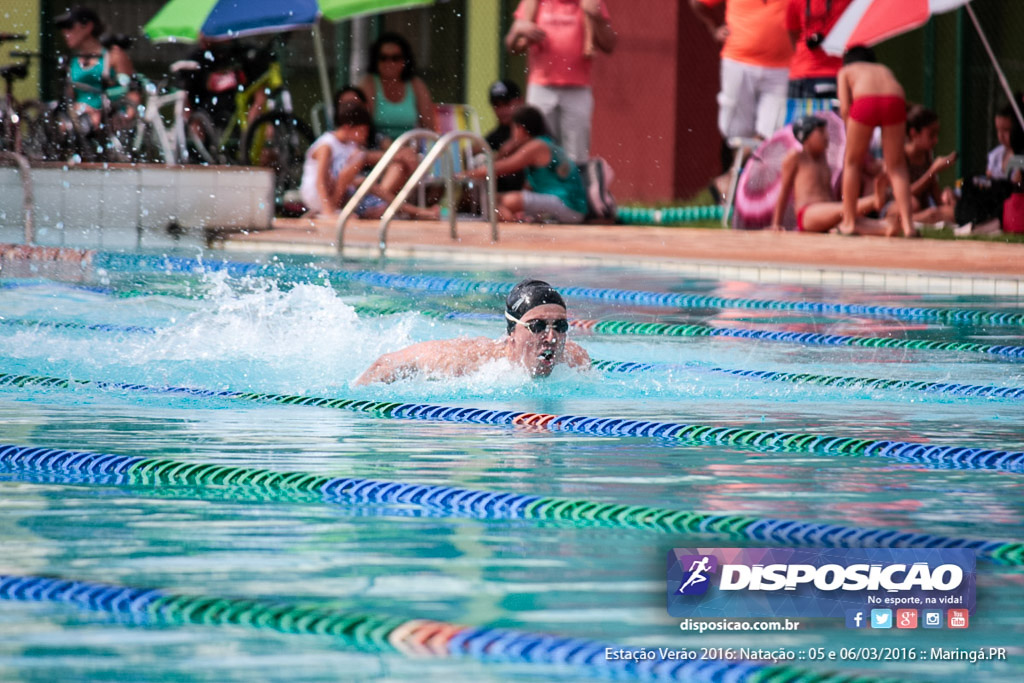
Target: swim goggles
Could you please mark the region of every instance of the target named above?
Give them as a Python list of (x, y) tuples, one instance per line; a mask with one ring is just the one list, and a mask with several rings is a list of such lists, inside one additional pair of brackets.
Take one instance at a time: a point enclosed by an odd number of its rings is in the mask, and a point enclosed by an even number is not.
[(569, 324), (567, 319), (561, 318), (553, 320), (535, 319), (525, 322), (513, 316), (507, 310), (504, 315), (508, 320), (525, 327), (533, 334), (538, 335), (544, 333), (549, 325), (556, 333), (565, 334), (569, 328)]

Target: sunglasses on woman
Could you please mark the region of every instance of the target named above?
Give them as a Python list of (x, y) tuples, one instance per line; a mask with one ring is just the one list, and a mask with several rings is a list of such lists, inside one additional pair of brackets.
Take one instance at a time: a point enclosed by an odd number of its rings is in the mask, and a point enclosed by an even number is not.
[(549, 325), (556, 333), (565, 334), (569, 328), (569, 324), (567, 319), (561, 318), (553, 320), (535, 319), (525, 322), (513, 316), (509, 313), (505, 311), (505, 317), (509, 320), (519, 325), (526, 327), (532, 334), (539, 335), (545, 333)]
[(390, 62), (397, 63), (405, 61), (405, 57), (400, 54), (381, 54), (378, 58), (378, 62)]

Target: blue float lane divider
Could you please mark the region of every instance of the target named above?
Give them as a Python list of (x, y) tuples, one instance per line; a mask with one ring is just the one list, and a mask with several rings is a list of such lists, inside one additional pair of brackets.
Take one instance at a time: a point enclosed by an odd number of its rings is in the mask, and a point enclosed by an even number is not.
[(92, 380), (0, 373), (0, 387), (37, 387), (55, 389), (92, 386), (99, 389), (224, 398), (271, 404), (310, 406), (370, 413), (380, 417), (541, 428), (549, 430), (612, 437), (634, 437), (666, 439), (684, 443), (721, 445), (762, 452), (786, 452), (825, 455), (880, 457), (934, 467), (958, 469), (998, 470), (1018, 473), (1024, 471), (1024, 452), (959, 446), (945, 446), (889, 440), (875, 440), (846, 437), (631, 419), (565, 415), (561, 416), (513, 411), (354, 399), (177, 387), (163, 387)]
[[(985, 324), (1011, 326), (1024, 326), (1024, 312), (965, 309), (887, 306), (799, 300), (780, 300), (726, 297), (604, 288), (559, 287), (562, 296), (643, 306), (682, 308), (733, 308), (790, 311), (847, 316), (851, 315), (913, 321), (929, 321), (946, 324)], [(476, 293), (506, 295), (515, 284), (490, 281), (475, 281), (451, 277), (408, 275), (370, 271), (342, 271), (317, 267), (299, 267), (276, 264), (269, 265), (221, 260), (202, 260), (193, 258), (95, 252), (93, 256), (93, 266), (116, 270), (144, 269), (165, 272), (225, 271), (236, 276), (260, 276), (293, 279), (304, 282), (327, 279), (333, 282), (350, 281), (391, 289), (405, 289), (443, 293)]]
[(288, 634), (332, 637), (354, 650), (425, 658), (468, 657), (487, 662), (502, 662), (576, 668), (581, 674), (621, 680), (661, 680), (698, 683), (869, 683), (879, 679), (742, 660), (656, 658), (642, 662), (605, 657), (606, 650), (634, 650), (630, 646), (493, 627), (472, 627), (431, 620), (303, 606), (275, 600), (176, 594), (166, 591), (50, 577), (0, 574), (0, 600), (27, 602), (52, 602), (105, 613), (138, 625), (191, 625), (244, 627), (272, 630)]
[(273, 494), (298, 493), (317, 495), (324, 503), (350, 505), (413, 505), (449, 516), (463, 516), (484, 520), (517, 519), (632, 528), (673, 534), (722, 536), (757, 543), (827, 547), (973, 548), (979, 557), (1001, 564), (1024, 565), (1024, 543), (952, 537), (892, 529), (875, 529), (834, 524), (758, 517), (739, 514), (704, 513), (642, 505), (631, 505), (478, 489), (348, 477), (340, 477), (173, 460), (14, 445), (0, 443), (0, 468), (9, 472), (61, 476), (68, 484), (93, 483), (154, 487), (243, 487)]
[[(926, 393), (983, 398), (1024, 399), (1024, 388), (987, 385), (972, 385), (948, 382), (823, 375), (762, 370), (735, 369), (706, 366), (696, 363), (670, 364), (610, 361), (594, 359), (592, 365), (603, 372), (615, 374), (632, 374), (646, 372), (663, 372), (681, 369), (716, 373), (766, 381), (850, 388), (910, 390)], [(29, 328), (74, 329), (104, 332), (154, 334), (162, 331), (157, 328), (142, 326), (126, 326), (103, 323), (84, 323), (68, 321), (44, 321), (29, 319), (0, 317), (0, 325)]]

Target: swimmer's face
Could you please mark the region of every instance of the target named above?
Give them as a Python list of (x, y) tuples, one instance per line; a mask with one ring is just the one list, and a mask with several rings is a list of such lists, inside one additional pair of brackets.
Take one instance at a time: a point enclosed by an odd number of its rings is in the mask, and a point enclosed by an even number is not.
[[(548, 377), (556, 364), (564, 362), (564, 352), (567, 333), (555, 331), (553, 324), (567, 319), (566, 309), (558, 304), (544, 304), (528, 310), (521, 318), (522, 324), (516, 324), (510, 335), (510, 360), (525, 367), (533, 377)], [(546, 321), (543, 331), (535, 333), (528, 328), (530, 321)]]
[(1008, 148), (1010, 145), (1010, 141), (1012, 129), (1012, 121), (1010, 118), (1002, 116), (996, 116), (994, 121), (997, 139), (1000, 145)]

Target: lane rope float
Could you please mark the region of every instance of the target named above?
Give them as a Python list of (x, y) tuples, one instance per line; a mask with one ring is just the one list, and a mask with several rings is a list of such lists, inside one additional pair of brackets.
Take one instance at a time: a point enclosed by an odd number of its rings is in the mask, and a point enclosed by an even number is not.
[(732, 514), (714, 514), (641, 505), (634, 505), (427, 484), (322, 475), (166, 459), (0, 444), (0, 466), (10, 471), (61, 475), (70, 485), (83, 482), (152, 487), (195, 486), (251, 487), (269, 493), (294, 492), (318, 495), (325, 504), (415, 505), (449, 515), (486, 520), (514, 519), (592, 524), (692, 535), (711, 534), (760, 543), (794, 544), (815, 547), (974, 548), (978, 557), (1007, 565), (1024, 565), (1024, 546), (1022, 542), (959, 538), (892, 529), (869, 528)]
[[(928, 321), (949, 324), (1024, 326), (1024, 312), (968, 309), (888, 306), (868, 304), (851, 304), (804, 300), (780, 300), (700, 295), (605, 288), (573, 287), (558, 287), (564, 297), (624, 303), (641, 306), (684, 308), (736, 308), (863, 316), (915, 321)], [(143, 269), (156, 272), (226, 272), (234, 276), (283, 278), (300, 282), (353, 282), (393, 289), (407, 289), (440, 293), (473, 293), (505, 296), (515, 284), (492, 281), (474, 281), (453, 277), (397, 274), (373, 271), (344, 271), (315, 266), (292, 266), (166, 256), (97, 252), (92, 259), (93, 267), (116, 271)]]
[(608, 437), (634, 437), (668, 439), (698, 445), (722, 445), (760, 452), (781, 452), (826, 455), (892, 458), (904, 462), (943, 468), (1024, 472), (1024, 452), (957, 446), (945, 446), (889, 440), (875, 440), (858, 438), (619, 418), (608, 418), (573, 415), (556, 415), (439, 405), (297, 395), (166, 386), (162, 387), (95, 380), (0, 373), (0, 386), (56, 388), (94, 387), (100, 389), (222, 398), (270, 404), (306, 406), (370, 413), (377, 417), (505, 426), (527, 426), (555, 432), (566, 432)]
[(139, 625), (191, 625), (247, 627), (272, 630), (286, 634), (329, 636), (340, 640), (348, 647), (362, 651), (401, 654), (414, 657), (469, 657), (488, 662), (510, 662), (554, 666), (574, 666), (596, 675), (654, 680), (719, 683), (730, 680), (739, 683), (869, 683), (880, 679), (749, 661), (652, 659), (643, 661), (610, 659), (605, 656), (606, 648), (630, 649), (611, 643), (528, 632), (504, 628), (467, 626), (446, 622), (306, 606), (280, 601), (171, 593), (163, 590), (29, 575), (0, 575), (0, 599), (29, 602), (54, 602), (114, 615)]
[[(918, 380), (824, 375), (766, 370), (715, 367), (691, 362), (680, 364), (649, 363), (592, 359), (592, 366), (605, 373), (618, 374), (633, 374), (645, 372), (666, 372), (678, 369), (723, 374), (765, 381), (851, 388), (900, 390), (911, 390), (925, 393), (944, 394), (966, 397), (1016, 399), (1024, 399), (1024, 387), (967, 384)], [(0, 325), (29, 328), (40, 327), (58, 329), (77, 329), (91, 331), (154, 334), (164, 331), (158, 328), (139, 326), (127, 326), (102, 323), (83, 323), (68, 321), (43, 321), (31, 319), (9, 318), (0, 317)]]

